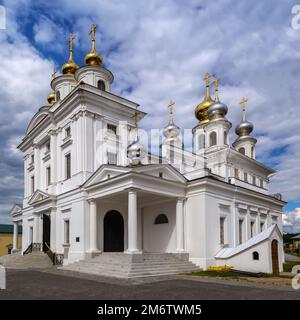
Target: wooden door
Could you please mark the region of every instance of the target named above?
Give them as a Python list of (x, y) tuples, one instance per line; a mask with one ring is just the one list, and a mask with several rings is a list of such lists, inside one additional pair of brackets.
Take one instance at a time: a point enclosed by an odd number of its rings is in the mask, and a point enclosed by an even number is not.
[(278, 250), (278, 242), (277, 240), (273, 240), (271, 244), (272, 262), (272, 270), (274, 274), (279, 274), (279, 267)]

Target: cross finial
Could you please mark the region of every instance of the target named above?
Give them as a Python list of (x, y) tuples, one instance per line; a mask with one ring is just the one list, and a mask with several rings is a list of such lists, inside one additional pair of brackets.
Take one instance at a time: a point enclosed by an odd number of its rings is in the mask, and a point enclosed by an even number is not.
[(52, 75), (51, 75), (53, 79), (56, 78), (57, 74), (57, 71), (55, 67), (53, 70), (53, 71)]
[(171, 100), (168, 105), (169, 114), (172, 115), (173, 114), (173, 110), (175, 103), (175, 102)]
[(135, 128), (138, 128), (138, 112), (135, 112), (134, 115), (134, 120)]
[(75, 39), (75, 35), (74, 37), (73, 33), (70, 33), (69, 44), (69, 50), (70, 54), (69, 61), (72, 61), (73, 59), (73, 43)]
[(203, 80), (205, 80), (206, 84), (206, 86), (209, 86), (209, 81), (211, 77), (211, 74), (208, 72), (206, 72), (206, 73)]
[(243, 97), (240, 103), (242, 105), (243, 111), (244, 113), (246, 109), (246, 104), (248, 101), (249, 100)]
[(221, 78), (220, 77), (216, 77), (213, 82), (214, 83), (215, 91), (215, 100), (217, 101), (219, 99), (218, 94), (218, 90), (219, 82)]
[(91, 35), (92, 43), (92, 52), (96, 51), (95, 50), (95, 35), (97, 27), (94, 23), (92, 23), (90, 32), (89, 34)]

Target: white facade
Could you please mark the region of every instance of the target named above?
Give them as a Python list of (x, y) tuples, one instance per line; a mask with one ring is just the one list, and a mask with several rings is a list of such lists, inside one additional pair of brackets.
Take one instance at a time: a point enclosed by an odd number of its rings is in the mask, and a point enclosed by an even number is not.
[[(279, 269), (282, 270), (282, 230), (281, 215), (284, 202), (268, 193), (269, 176), (274, 172), (248, 155), (242, 154), (229, 145), (228, 134), (231, 124), (227, 119), (215, 120), (195, 130), (195, 154), (181, 149), (181, 144), (177, 143), (172, 150), (176, 155), (171, 157), (169, 149), (164, 145), (163, 160), (152, 165), (147, 158), (142, 160), (143, 164), (132, 166), (127, 156), (130, 132), (134, 127), (134, 116), (137, 111), (140, 119), (145, 116), (136, 103), (129, 101), (110, 92), (113, 75), (101, 66), (85, 66), (77, 70), (73, 76), (59, 76), (52, 81), (52, 87), (59, 99), (51, 106), (43, 106), (33, 118), (19, 147), (24, 155), (24, 195), (23, 208), (14, 219), (23, 223), (23, 253), (32, 243), (36, 249), (45, 250), (45, 242), (57, 256), (63, 258), (63, 263), (68, 264), (107, 251), (123, 251), (127, 254), (150, 252), (188, 253), (190, 260), (205, 269), (210, 265), (231, 264), (238, 269), (265, 272), (272, 272), (271, 253), (268, 246), (249, 246), (247, 250), (259, 251), (261, 261), (249, 269), (243, 251), (232, 257), (220, 259), (217, 254), (225, 248), (236, 248), (275, 224), (280, 231), (265, 239), (265, 243), (270, 243), (274, 237), (278, 240)], [(211, 146), (210, 133), (216, 132), (215, 142)], [(98, 88), (99, 81), (103, 81), (104, 90)], [(204, 144), (200, 140), (200, 134), (204, 134)]]

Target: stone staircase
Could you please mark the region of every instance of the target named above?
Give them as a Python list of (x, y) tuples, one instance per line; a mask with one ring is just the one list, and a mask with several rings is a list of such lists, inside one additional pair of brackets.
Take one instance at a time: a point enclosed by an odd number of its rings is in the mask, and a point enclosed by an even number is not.
[(58, 268), (60, 269), (73, 271), (90, 274), (113, 277), (124, 278), (131, 278), (155, 276), (168, 275), (176, 274), (195, 271), (200, 271), (199, 267), (198, 267), (188, 260), (188, 254), (177, 254), (165, 253), (161, 254), (153, 253), (133, 254), (114, 253), (103, 253), (95, 257), (83, 260)]
[(22, 256), (20, 253), (16, 253), (0, 257), (0, 264), (7, 268), (16, 269), (42, 269), (54, 267), (51, 261), (47, 255), (43, 252), (32, 252), (30, 253)]

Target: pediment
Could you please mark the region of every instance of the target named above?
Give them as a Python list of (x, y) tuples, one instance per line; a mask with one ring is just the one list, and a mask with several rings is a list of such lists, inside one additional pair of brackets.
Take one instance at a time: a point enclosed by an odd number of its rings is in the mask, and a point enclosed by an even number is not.
[(40, 190), (36, 190), (29, 200), (28, 203), (31, 205), (35, 204), (35, 203), (47, 200), (52, 200), (53, 198), (52, 196)]
[(185, 183), (187, 181), (185, 177), (178, 171), (172, 166), (169, 164), (156, 164), (152, 165), (149, 165), (137, 167), (132, 170), (136, 172), (151, 176), (158, 177), (162, 178), (163, 179), (172, 181)]
[(107, 180), (112, 178), (126, 173), (130, 171), (131, 170), (127, 167), (123, 167), (110, 165), (103, 165), (97, 169), (91, 177), (89, 177), (83, 185), (85, 187), (92, 186), (90, 185), (96, 184), (102, 181)]
[(10, 215), (13, 216), (17, 215), (21, 213), (22, 209), (20, 205), (15, 204), (10, 211)]

